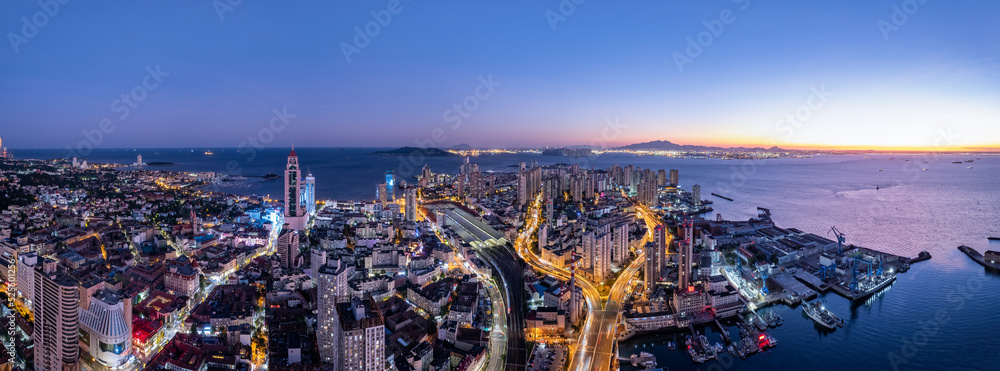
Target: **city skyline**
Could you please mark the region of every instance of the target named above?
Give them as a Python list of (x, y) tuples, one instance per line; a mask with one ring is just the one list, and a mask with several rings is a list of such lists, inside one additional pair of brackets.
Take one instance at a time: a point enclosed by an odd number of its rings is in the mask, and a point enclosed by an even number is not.
[(137, 4), (8, 4), (0, 21), (9, 43), (0, 51), (0, 110), (10, 148), (66, 148), (87, 141), (97, 148), (234, 147), (264, 128), (277, 128), (268, 147), (394, 147), (430, 142), (441, 148), (464, 143), (477, 147), (554, 147), (600, 143), (611, 147), (659, 139), (693, 145), (821, 149), (992, 150), (1000, 148), (1000, 133), (991, 124), (999, 118), (995, 37), (1000, 29), (990, 18), (999, 5), (981, 2), (969, 7), (947, 7), (916, 1), (851, 2), (850, 6), (736, 1), (690, 4), (622, 4), (549, 2), (441, 5), (406, 1), (347, 4)]
[(777, 1), (751, 0), (605, 2), (588, 0), (428, 1), (399, 0), (258, 2), (245, 0), (108, 2), (33, 0), (0, 4), (0, 174), (0, 309), (3, 321), (1, 371), (285, 371), (759, 370), (772, 368), (841, 370), (982, 369), (996, 362), (1000, 296), (1000, 128), (1000, 2), (979, 0), (951, 3), (922, 0)]

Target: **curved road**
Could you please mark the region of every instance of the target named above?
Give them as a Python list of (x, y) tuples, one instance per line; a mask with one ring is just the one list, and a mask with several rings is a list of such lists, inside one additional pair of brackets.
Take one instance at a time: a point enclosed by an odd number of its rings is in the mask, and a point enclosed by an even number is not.
[[(614, 349), (617, 342), (617, 334), (618, 326), (621, 322), (621, 309), (622, 301), (627, 298), (634, 286), (633, 279), (644, 264), (645, 254), (641, 249), (652, 238), (654, 229), (659, 222), (657, 216), (645, 207), (637, 206), (638, 216), (646, 222), (648, 231), (641, 241), (635, 258), (619, 276), (612, 286), (607, 303), (602, 307), (601, 298), (594, 284), (583, 277), (577, 277), (577, 282), (581, 286), (590, 309), (579, 337), (575, 351), (572, 351), (568, 370), (607, 370), (611, 368), (615, 355)], [(570, 273), (567, 269), (555, 267), (532, 252), (529, 247), (529, 242), (538, 225), (538, 210), (540, 203), (539, 196), (526, 212), (526, 227), (516, 240), (515, 247), (522, 258), (534, 268), (562, 280), (569, 280)]]

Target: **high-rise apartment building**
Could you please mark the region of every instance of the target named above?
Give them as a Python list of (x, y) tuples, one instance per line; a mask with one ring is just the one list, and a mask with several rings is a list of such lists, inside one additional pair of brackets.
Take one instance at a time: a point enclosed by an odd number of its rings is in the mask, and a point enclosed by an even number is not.
[(612, 241), (613, 247), (613, 255), (614, 261), (622, 267), (627, 260), (629, 252), (629, 235), (630, 223), (621, 223), (616, 225), (612, 231), (613, 235)]
[(670, 172), (670, 185), (675, 187), (679, 185), (679, 170), (675, 169), (671, 169)]
[(656, 283), (660, 279), (661, 271), (667, 251), (666, 250), (666, 229), (664, 225), (660, 224), (655, 227), (654, 232), (654, 242), (646, 245), (646, 261), (644, 282), (647, 292), (651, 292), (654, 290)]
[(77, 371), (81, 368), (79, 362), (80, 338), (79, 330), (80, 300), (79, 281), (58, 270), (56, 261), (46, 258), (35, 271), (34, 280), (34, 320), (32, 338), (34, 346), (34, 367), (36, 371)]
[(379, 200), (381, 207), (385, 207), (389, 199), (387, 195), (387, 187), (386, 183), (379, 183), (378, 185), (377, 192)]
[(609, 276), (611, 272), (612, 251), (611, 234), (602, 234), (594, 237), (594, 245), (593, 249), (594, 253), (593, 262), (593, 269), (595, 281), (602, 282)]
[(293, 268), (299, 253), (299, 243), (300, 239), (298, 231), (291, 229), (284, 229), (279, 235), (276, 244), (276, 252), (279, 257), (282, 267), (287, 268)]
[(341, 264), (340, 260), (331, 258), (328, 263), (324, 262), (318, 269), (316, 273), (317, 279), (317, 306), (318, 310), (317, 321), (317, 344), (322, 362), (334, 365), (341, 365), (341, 339), (337, 337), (339, 327), (341, 323), (337, 310), (337, 303), (349, 301), (347, 282), (354, 273), (354, 265)]
[(696, 184), (692, 186), (692, 199), (693, 203), (697, 206), (701, 206), (702, 204), (702, 195), (701, 186), (697, 184)]
[(678, 286), (681, 291), (686, 291), (688, 288), (690, 283), (694, 257), (693, 252), (694, 239), (693, 224), (690, 220), (683, 223), (684, 231), (684, 240), (681, 244), (679, 254), (678, 279)]
[(333, 347), (327, 349), (336, 352), (332, 357), (325, 357), (321, 347), (321, 358), (323, 362), (331, 364), (334, 370), (343, 371), (381, 371), (386, 369), (385, 344), (385, 331), (384, 320), (375, 303), (371, 298), (363, 300), (359, 298), (353, 298), (349, 301), (336, 304), (330, 320), (330, 332), (326, 333), (320, 330), (321, 335), (336, 343)]
[(405, 220), (410, 221), (417, 221), (417, 196), (416, 198), (417, 190), (415, 187), (409, 187), (404, 190), (404, 197), (405, 205), (404, 214)]

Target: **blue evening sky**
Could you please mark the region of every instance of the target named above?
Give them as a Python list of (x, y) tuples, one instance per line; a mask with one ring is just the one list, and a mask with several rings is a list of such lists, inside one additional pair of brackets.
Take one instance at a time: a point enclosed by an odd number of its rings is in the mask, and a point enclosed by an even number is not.
[[(4, 1), (0, 7), (0, 135), (11, 148), (61, 148), (86, 142), (99, 147), (235, 147), (252, 135), (269, 146), (396, 146), (417, 144), (492, 146), (616, 145), (659, 139), (685, 144), (733, 145), (933, 147), (945, 133), (948, 147), (1000, 147), (1000, 1), (729, 1), (584, 1), (570, 10), (571, 0), (447, 1), (374, 0), (342, 1), (179, 0), (171, 1), (41, 1)], [(356, 28), (366, 29), (375, 36), (356, 44)], [(376, 25), (372, 12), (392, 15), (384, 25)], [(147, 77), (157, 66), (162, 74)]]

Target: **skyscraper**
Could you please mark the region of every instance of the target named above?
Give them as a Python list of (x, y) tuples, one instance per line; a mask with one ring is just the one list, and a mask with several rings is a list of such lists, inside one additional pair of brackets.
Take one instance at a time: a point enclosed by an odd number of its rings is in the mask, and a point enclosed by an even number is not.
[(57, 370), (66, 371), (79, 370), (79, 348), (80, 336), (79, 332), (80, 290), (78, 281), (63, 272), (57, 271), (57, 262), (46, 258), (35, 271), (34, 280), (34, 331), (31, 336), (34, 344), (34, 366), (36, 371), (48, 371)]
[(432, 185), (431, 181), (432, 175), (429, 165), (425, 164), (425, 165), (422, 169), (422, 173), (421, 178), (417, 184), (421, 187), (428, 187)]
[(416, 193), (417, 189), (414, 187), (409, 187), (404, 190), (404, 195), (405, 207), (404, 212), (405, 220), (410, 221), (416, 221), (417, 205)]
[(282, 267), (289, 268), (294, 267), (295, 261), (299, 253), (299, 235), (298, 231), (291, 229), (282, 230), (277, 240), (276, 253), (278, 254)]
[(315, 178), (311, 172), (309, 172), (305, 179), (302, 192), (302, 203), (304, 207), (307, 218), (315, 212), (316, 201), (315, 200)]
[(675, 187), (679, 185), (679, 170), (675, 169), (671, 169), (670, 172), (670, 185)]
[(330, 258), (329, 263), (321, 264), (316, 272), (317, 280), (317, 307), (318, 311), (317, 322), (317, 344), (322, 362), (334, 365), (336, 369), (341, 369), (341, 339), (336, 336), (339, 332), (337, 330), (341, 324), (336, 307), (337, 303), (349, 300), (343, 291), (349, 290), (347, 282), (354, 273), (354, 266), (349, 264), (341, 264), (339, 258)]
[(603, 234), (595, 236), (593, 249), (594, 253), (593, 261), (593, 269), (595, 281), (602, 282), (611, 274), (612, 247), (610, 234)]
[(656, 283), (659, 279), (661, 274), (661, 270), (666, 252), (666, 229), (664, 225), (660, 224), (655, 227), (654, 232), (654, 242), (647, 245), (645, 274), (644, 281), (647, 292), (650, 293), (654, 290)]
[(693, 222), (689, 220), (684, 222), (684, 240), (681, 244), (679, 254), (678, 281), (678, 285), (681, 291), (687, 291), (690, 283), (690, 277), (693, 265), (693, 246), (694, 242), (693, 227)]
[(300, 204), (301, 180), (301, 171), (299, 167), (298, 158), (293, 148), (288, 157), (285, 174), (285, 196), (284, 201), (285, 211), (284, 218), (290, 229), (297, 230), (303, 230), (305, 226), (305, 218), (303, 210)]
[(613, 230), (613, 249), (614, 261), (622, 267), (627, 260), (629, 252), (629, 235), (630, 223), (624, 222), (626, 223), (621, 223), (615, 226)]
[(571, 256), (570, 272), (571, 272), (569, 283), (570, 295), (569, 309), (571, 325), (575, 325), (582, 318), (582, 289), (576, 285), (575, 273), (577, 264), (577, 262), (575, 246)]
[(391, 169), (386, 171), (385, 177), (385, 181), (387, 193), (387, 197), (389, 201), (395, 201), (395, 183), (394, 170)]
[(701, 206), (702, 204), (702, 199), (701, 186), (697, 184), (696, 184), (692, 186), (692, 200), (695, 206)]
[(381, 207), (385, 207), (387, 202), (388, 202), (387, 192), (387, 188), (386, 183), (379, 183), (378, 186), (377, 192), (379, 200)]

